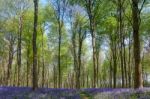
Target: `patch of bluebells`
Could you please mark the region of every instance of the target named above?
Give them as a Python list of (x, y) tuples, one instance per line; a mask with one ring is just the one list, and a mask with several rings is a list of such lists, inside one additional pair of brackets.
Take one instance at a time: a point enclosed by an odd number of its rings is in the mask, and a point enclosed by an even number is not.
[(17, 88), (19, 87), (0, 87), (0, 99), (15, 99), (17, 96), (17, 99), (22, 99), (20, 98), (28, 92), (29, 93), (33, 90), (31, 88), (23, 87)]
[(75, 89), (66, 89), (60, 88), (60, 89), (44, 88), (40, 88), (35, 91), (32, 91), (32, 88), (24, 87), (0, 87), (0, 99), (42, 99), (40, 98), (47, 99), (80, 99), (80, 93), (79, 95)]
[[(56, 89), (50, 88), (40, 88), (35, 91), (32, 91), (32, 88), (28, 87), (0, 87), (0, 99), (83, 99), (83, 97), (92, 97), (92, 99), (93, 99), (93, 96), (96, 99), (150, 99), (150, 88), (147, 88), (136, 90), (131, 89), (127, 88), (119, 88), (115, 89), (111, 88), (91, 88), (76, 90), (78, 89), (68, 89), (60, 88)], [(108, 98), (105, 98), (106, 97)]]

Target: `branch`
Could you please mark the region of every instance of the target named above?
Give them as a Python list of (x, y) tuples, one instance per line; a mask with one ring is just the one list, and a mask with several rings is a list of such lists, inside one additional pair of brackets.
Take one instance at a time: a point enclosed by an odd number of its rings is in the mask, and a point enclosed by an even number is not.
[(140, 14), (143, 8), (146, 1), (147, 0), (143, 0), (143, 2), (140, 9), (139, 10), (139, 14)]
[(132, 17), (131, 19), (124, 13), (126, 12), (123, 12), (125, 17), (126, 17), (130, 24), (133, 25), (132, 21)]

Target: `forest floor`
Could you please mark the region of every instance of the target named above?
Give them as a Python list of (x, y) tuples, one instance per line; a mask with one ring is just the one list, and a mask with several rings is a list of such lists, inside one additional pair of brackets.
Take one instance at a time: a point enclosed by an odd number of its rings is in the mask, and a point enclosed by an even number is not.
[(110, 88), (102, 88), (96, 89), (92, 88), (88, 89), (82, 89), (78, 90), (72, 89), (62, 89), (44, 88), (40, 88), (35, 91), (32, 91), (32, 88), (24, 87), (0, 87), (0, 99), (150, 99), (150, 88), (145, 88), (138, 90), (123, 88), (112, 89)]

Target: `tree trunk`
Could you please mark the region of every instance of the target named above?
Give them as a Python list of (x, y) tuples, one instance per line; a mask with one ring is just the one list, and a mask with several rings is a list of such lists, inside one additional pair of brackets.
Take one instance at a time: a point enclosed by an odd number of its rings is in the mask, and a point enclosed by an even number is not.
[(13, 53), (13, 47), (14, 41), (12, 35), (10, 35), (9, 48), (9, 57), (7, 69), (7, 85), (9, 85), (10, 79), (11, 70), (12, 66), (13, 59), (13, 55), (14, 51)]
[(38, 82), (37, 77), (37, 48), (36, 44), (37, 34), (37, 27), (38, 23), (37, 25), (38, 17), (38, 0), (34, 0), (34, 23), (33, 36), (33, 43), (32, 41), (33, 45), (33, 71), (32, 69), (33, 75), (32, 83), (33, 85), (33, 90), (36, 90), (38, 88), (38, 84), (37, 80)]
[(45, 79), (45, 66), (44, 53), (44, 32), (42, 30), (42, 87), (44, 87)]
[(135, 68), (134, 81), (134, 88), (143, 88), (143, 84), (142, 73), (141, 63), (140, 52), (140, 37), (139, 32), (140, 18), (140, 12), (138, 7), (139, 1), (140, 0), (132, 0), (132, 11), (133, 25), (133, 33), (134, 47), (134, 63), (135, 67), (133, 68)]
[(109, 84), (111, 89), (113, 87), (112, 82), (113, 78), (113, 74), (112, 69), (113, 71), (112, 60), (112, 56), (110, 56), (110, 60), (109, 65), (110, 65), (109, 70)]
[(81, 86), (80, 84), (81, 84), (80, 80), (81, 76), (81, 59), (82, 49), (82, 45), (83, 41), (81, 33), (81, 27), (79, 31), (78, 30), (79, 35), (79, 39), (77, 40), (79, 40), (78, 44), (79, 42), (78, 53), (78, 66), (77, 73), (78, 71), (77, 76), (77, 82), (78, 82), (77, 86), (78, 90)]
[(116, 37), (117, 39), (117, 34), (115, 34), (114, 39), (112, 35), (110, 35), (110, 40), (111, 44), (110, 45), (111, 47), (112, 59), (113, 73), (113, 88), (116, 88), (117, 80), (117, 44)]
[(128, 56), (129, 54), (128, 59), (129, 57), (128, 62), (128, 80), (129, 88), (131, 88), (131, 38), (129, 33), (129, 49), (128, 54), (129, 52)]
[(100, 77), (99, 73), (100, 75), (99, 71), (100, 59), (99, 61), (100, 53), (100, 45), (101, 41), (100, 43), (100, 38), (97, 38), (96, 41), (96, 87), (99, 87), (99, 75)]
[(90, 31), (92, 39), (92, 43), (93, 57), (92, 55), (93, 61), (93, 85), (92, 85), (94, 89), (96, 86), (96, 65), (97, 67), (96, 62), (97, 64), (96, 59), (96, 40), (95, 25), (94, 14), (92, 12), (94, 8), (93, 2), (90, 0), (85, 0), (88, 14), (89, 19), (90, 23), (90, 25), (89, 23), (90, 29), (89, 27)]
[(121, 70), (121, 74), (122, 78), (121, 76), (122, 80), (122, 87), (123, 89), (125, 85), (125, 81), (124, 76), (125, 78), (124, 71), (125, 71), (124, 68), (124, 58), (123, 54), (124, 56), (123, 51), (124, 40), (123, 37), (124, 33), (123, 30), (124, 26), (123, 28), (123, 9), (124, 11), (123, 6), (123, 2), (125, 1), (119, 0), (118, 1), (118, 14), (119, 12), (118, 21), (118, 27), (119, 41), (119, 46), (120, 50), (119, 48), (120, 52), (120, 60)]
[(127, 78), (127, 71), (126, 60), (127, 62), (126, 57), (126, 50), (125, 46), (126, 48), (125, 43), (125, 35), (123, 35), (123, 51), (124, 55), (123, 53), (124, 58), (123, 56), (124, 60), (123, 59), (124, 63), (124, 69), (125, 81), (125, 86), (126, 88), (128, 84), (127, 81), (128, 83)]
[(57, 88), (57, 82), (58, 84), (57, 77), (58, 79), (57, 74), (56, 69), (57, 71), (57, 69), (55, 65), (53, 65), (53, 79), (54, 83), (53, 84), (54, 88)]
[(59, 75), (58, 80), (58, 85), (60, 89), (61, 87), (61, 33), (60, 24), (59, 27), (59, 41), (58, 54), (58, 69), (59, 73), (58, 71), (59, 74), (57, 75)]
[(61, 88), (61, 75), (62, 77), (61, 72), (61, 40), (62, 36), (61, 23), (62, 25), (61, 20), (61, 14), (60, 1), (59, 0), (57, 1), (58, 5), (58, 10), (57, 8), (58, 12), (58, 16), (57, 20), (58, 24), (58, 33), (59, 33), (58, 38), (59, 42), (58, 40), (58, 87)]
[(20, 83), (21, 78), (20, 80), (21, 73), (20, 75), (21, 65), (21, 49), (22, 35), (22, 31), (23, 19), (21, 18), (23, 18), (22, 14), (19, 18), (19, 25), (18, 38), (18, 43), (17, 54), (17, 58), (18, 72), (18, 78), (17, 85), (20, 86), (21, 81)]
[(93, 74), (94, 72), (93, 77), (94, 79), (92, 80), (94, 80), (93, 84), (93, 88), (97, 87), (96, 86), (96, 35), (93, 29), (91, 29), (92, 41), (93, 55)]
[(29, 77), (30, 71), (29, 73), (30, 67), (30, 61), (29, 63), (30, 59), (30, 56), (29, 58), (30, 52), (29, 46), (28, 44), (27, 51), (27, 71), (26, 75), (27, 79), (26, 78), (27, 81), (26, 83), (28, 87), (29, 85)]

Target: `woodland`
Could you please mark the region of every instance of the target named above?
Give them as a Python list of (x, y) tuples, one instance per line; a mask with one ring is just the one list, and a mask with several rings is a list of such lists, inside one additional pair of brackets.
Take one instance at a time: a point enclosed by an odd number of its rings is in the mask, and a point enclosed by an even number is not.
[[(0, 87), (0, 98), (4, 89), (17, 90), (17, 88), (24, 88), (19, 90), (29, 90), (36, 91), (41, 89), (39, 88), (47, 88), (53, 92), (58, 91), (67, 93), (66, 90), (70, 90), (78, 91), (87, 98), (91, 91), (106, 90), (110, 91), (115, 89), (122, 90), (137, 90), (141, 89), (149, 90), (150, 82), (150, 0), (0, 0)], [(81, 99), (79, 98), (62, 98), (49, 98), (52, 99)], [(144, 98), (144, 99), (150, 99), (150, 93), (148, 98)], [(132, 98), (133, 99), (143, 99), (143, 98)], [(81, 91), (86, 88), (86, 92)], [(43, 99), (49, 99), (48, 97)], [(42, 98), (34, 98), (38, 99)]]

